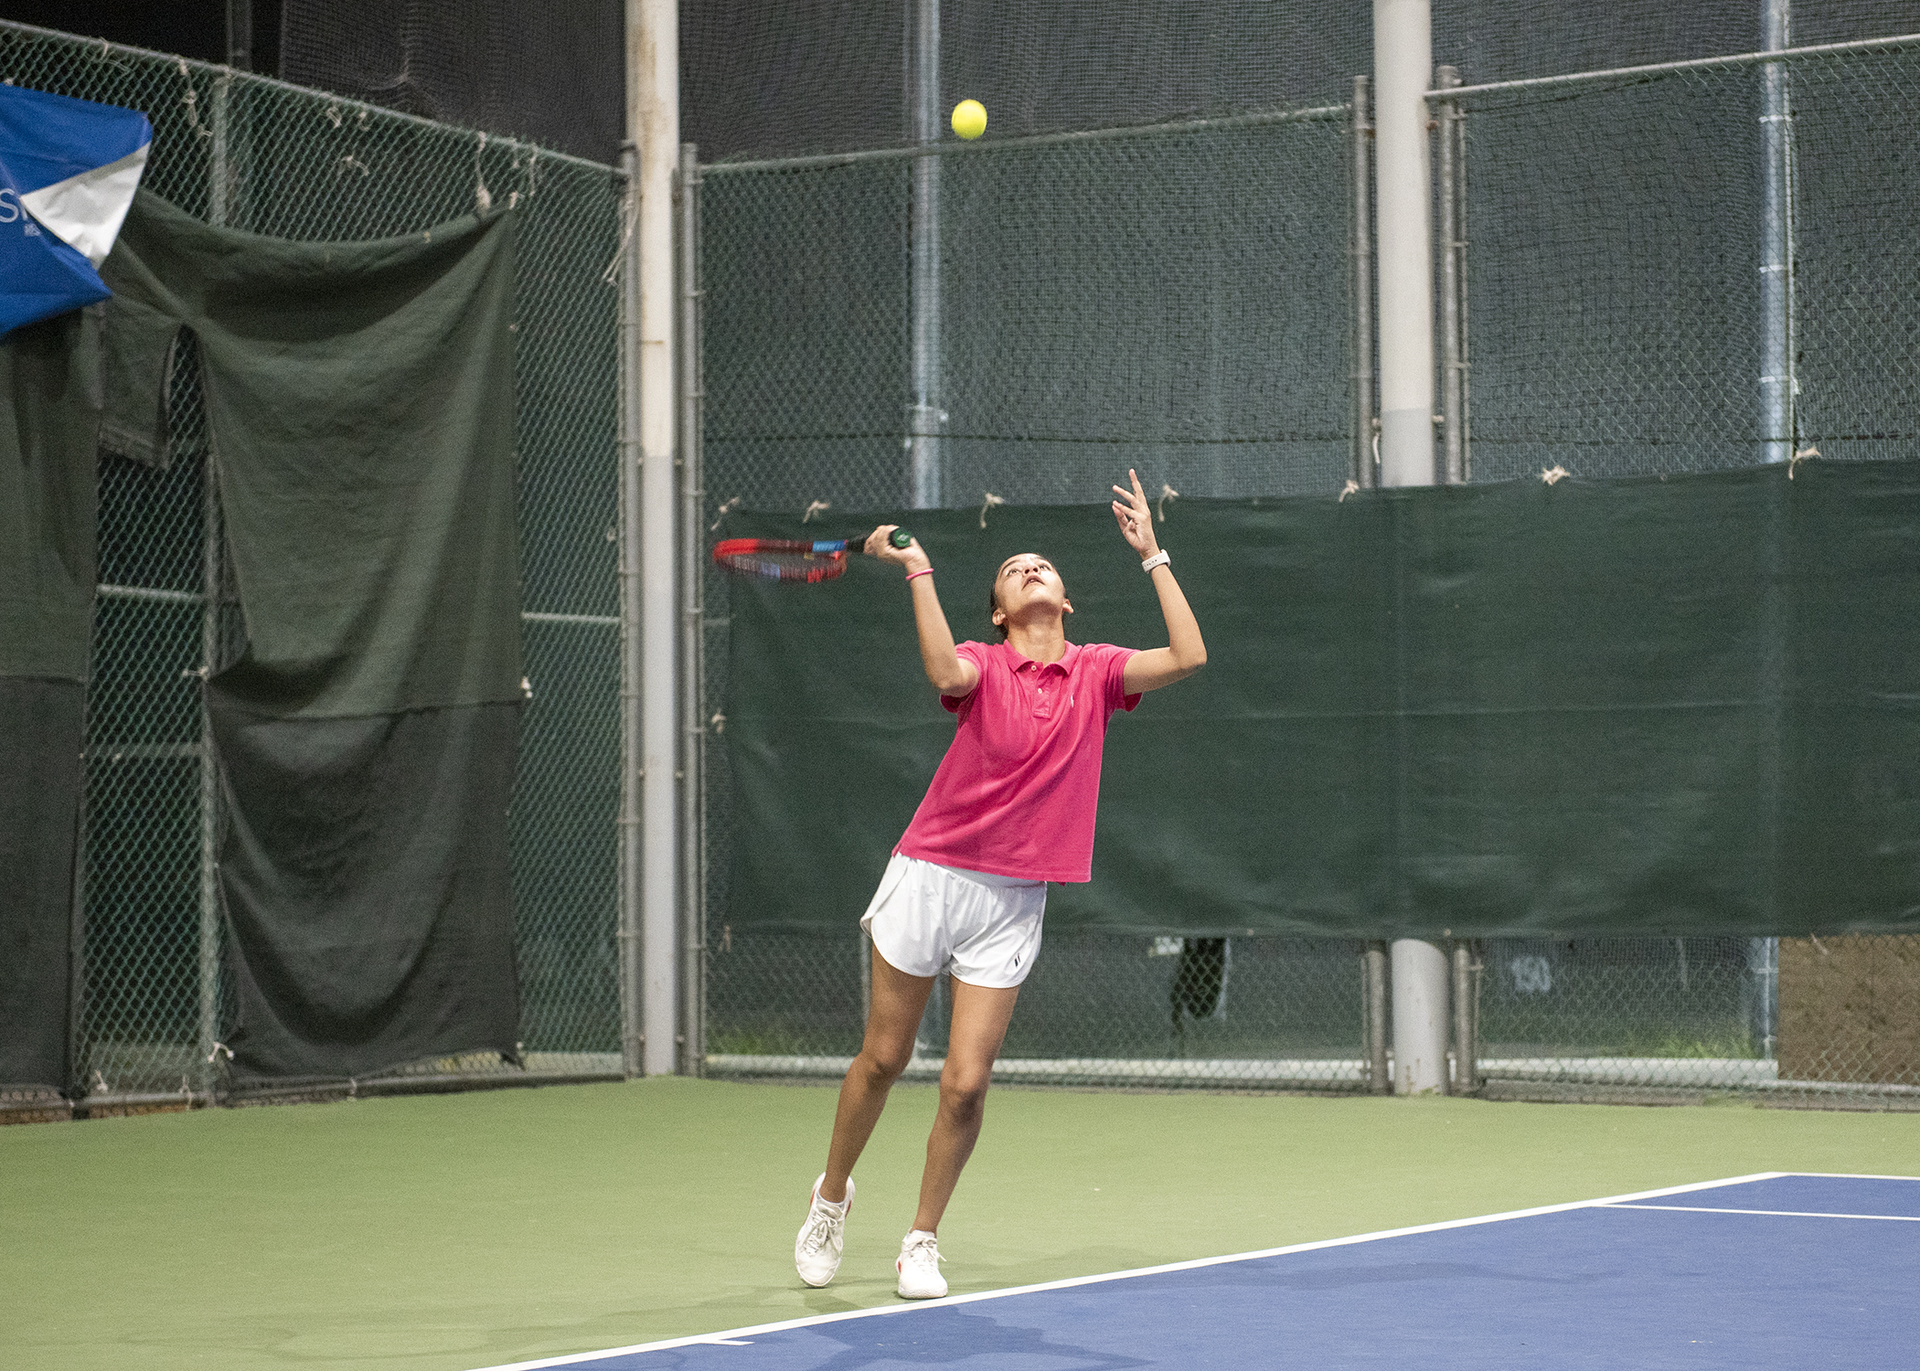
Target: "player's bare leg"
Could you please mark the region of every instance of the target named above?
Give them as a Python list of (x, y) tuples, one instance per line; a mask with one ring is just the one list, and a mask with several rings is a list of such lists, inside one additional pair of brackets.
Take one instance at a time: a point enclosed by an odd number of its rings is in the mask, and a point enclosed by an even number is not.
[(844, 1199), (847, 1181), (884, 1108), (892, 1084), (910, 1062), (918, 1029), (933, 986), (933, 978), (914, 977), (891, 966), (875, 949), (872, 959), (871, 1000), (862, 1047), (842, 1082), (825, 1176), (820, 1187), (821, 1198), (837, 1203)]
[(992, 1065), (1003, 1043), (1020, 987), (988, 988), (968, 984), (955, 978), (951, 981), (953, 1006), (947, 1055), (940, 1082), (940, 1100), (934, 1125), (928, 1141), (926, 1163), (914, 1229), (934, 1234), (980, 1133)]

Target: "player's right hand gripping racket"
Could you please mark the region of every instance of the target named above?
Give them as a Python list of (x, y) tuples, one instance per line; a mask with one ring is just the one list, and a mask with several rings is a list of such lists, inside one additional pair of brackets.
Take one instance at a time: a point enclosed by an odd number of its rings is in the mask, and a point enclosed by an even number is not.
[[(868, 536), (863, 534), (851, 538), (808, 541), (770, 539), (728, 539), (715, 544), (712, 555), (715, 563), (723, 569), (736, 574), (812, 584), (839, 578), (850, 565), (850, 556), (860, 552)], [(892, 547), (904, 549), (913, 542), (913, 534), (904, 528), (897, 528), (888, 536)]]

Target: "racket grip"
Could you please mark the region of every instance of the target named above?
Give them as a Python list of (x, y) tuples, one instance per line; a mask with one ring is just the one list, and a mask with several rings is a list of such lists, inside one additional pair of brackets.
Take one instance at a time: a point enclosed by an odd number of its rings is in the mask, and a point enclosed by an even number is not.
[[(887, 541), (896, 549), (904, 549), (911, 545), (914, 535), (906, 528), (894, 528)], [(846, 539), (846, 546), (848, 553), (863, 553), (866, 538), (872, 535)]]

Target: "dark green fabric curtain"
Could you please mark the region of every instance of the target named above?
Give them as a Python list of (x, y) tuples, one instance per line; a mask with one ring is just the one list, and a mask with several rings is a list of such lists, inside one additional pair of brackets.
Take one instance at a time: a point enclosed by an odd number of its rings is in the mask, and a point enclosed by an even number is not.
[(86, 683), (95, 575), (95, 454), (101, 407), (97, 314), (86, 310), (16, 330), (0, 338), (0, 1084), (64, 1087), (69, 1083), (69, 1015), (75, 954), (74, 883), (81, 796)]
[(220, 869), (237, 995), (229, 1037), (237, 1077), (284, 1079), (363, 1075), (407, 1060), (481, 1049), (515, 1054), (518, 1017), (507, 849), (521, 676), (514, 467), (513, 218), (465, 219), (403, 238), (364, 243), (290, 243), (210, 227), (143, 192), (104, 269), (125, 325), (110, 345), (109, 426), (135, 438), (151, 431), (176, 324), (195, 333), (225, 528), (248, 646), (207, 688), (227, 817)]
[(95, 576), (95, 463), (102, 404), (97, 310), (74, 312), (0, 336), (0, 677), (46, 679), (82, 683), (87, 679)]
[[(1644, 482), (1511, 483), (1279, 501), (1169, 501), (1160, 531), (1209, 643), (1209, 667), (1113, 721), (1108, 735), (1093, 882), (1052, 892), (1049, 917), (1078, 925), (1206, 935), (1259, 931), (1367, 936), (1920, 931), (1920, 639), (1911, 618), (1920, 590), (1920, 463), (1808, 465)], [(953, 732), (921, 674), (907, 599), (893, 570), (866, 563), (822, 587), (734, 581), (727, 737), (735, 784), (736, 855), (728, 916), (733, 922), (843, 925), (859, 914)], [(1103, 507), (998, 509), (901, 514), (927, 545), (956, 638), (987, 638), (986, 587), (1000, 559), (1025, 549), (1053, 557), (1072, 597), (1069, 638), (1153, 647), (1166, 641), (1153, 594)], [(735, 515), (730, 535), (797, 530), (797, 519)]]

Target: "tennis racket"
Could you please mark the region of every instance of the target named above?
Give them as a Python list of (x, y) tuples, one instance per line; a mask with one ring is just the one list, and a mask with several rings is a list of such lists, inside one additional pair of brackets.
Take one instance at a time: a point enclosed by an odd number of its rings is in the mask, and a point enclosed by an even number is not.
[[(863, 534), (851, 538), (808, 541), (769, 539), (728, 539), (715, 544), (712, 555), (715, 563), (723, 569), (736, 574), (812, 584), (840, 577), (850, 565), (850, 556), (860, 552), (868, 536)], [(888, 536), (892, 547), (904, 549), (912, 543), (913, 535), (905, 528), (897, 528)]]

